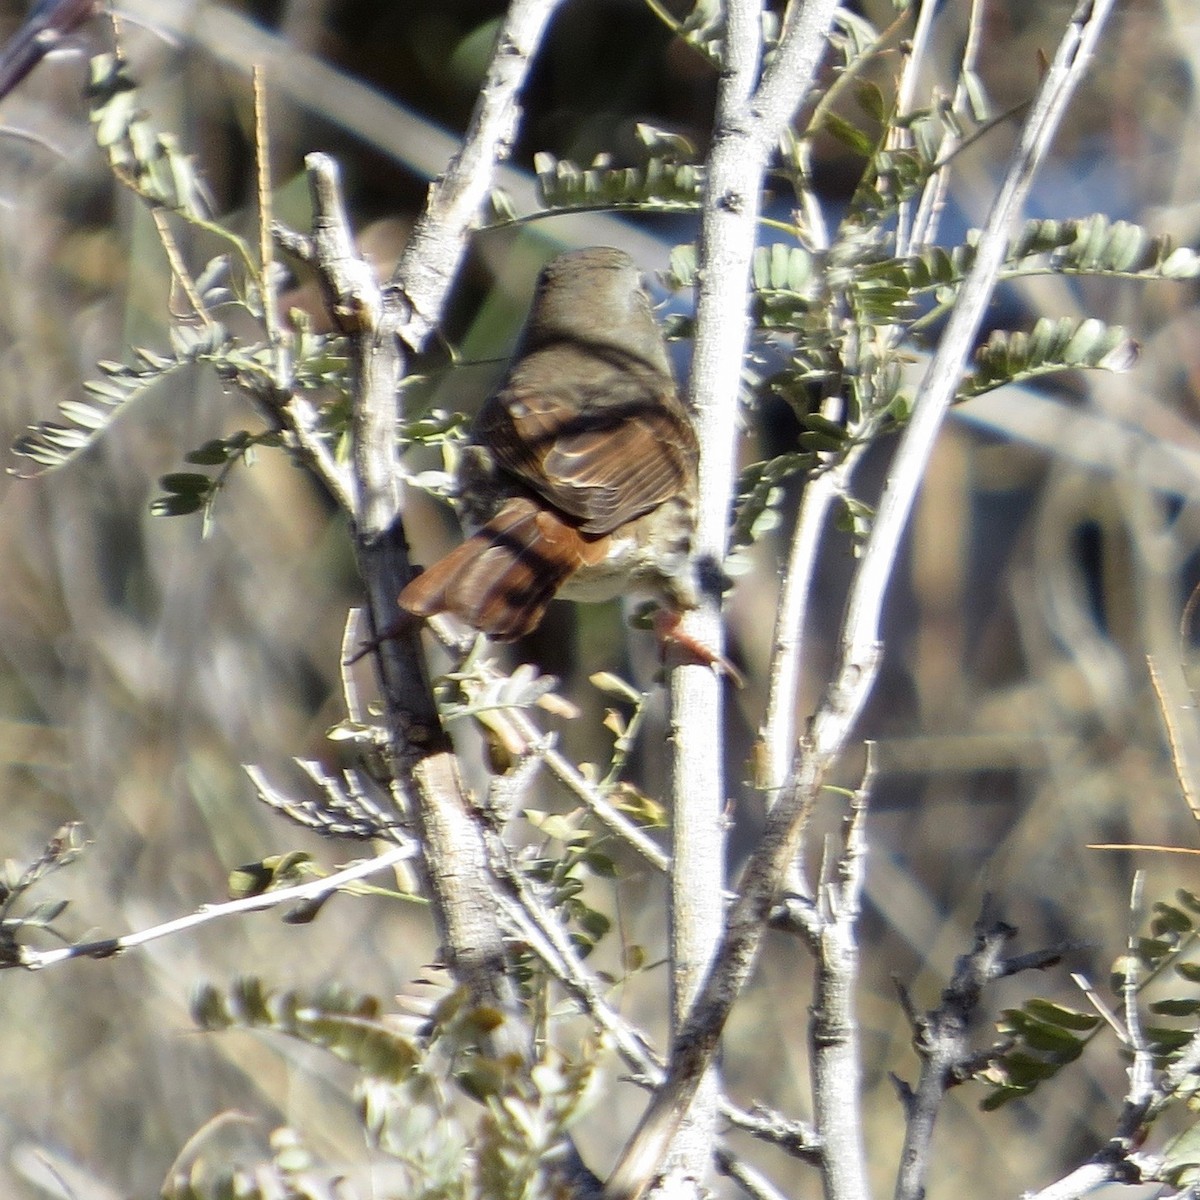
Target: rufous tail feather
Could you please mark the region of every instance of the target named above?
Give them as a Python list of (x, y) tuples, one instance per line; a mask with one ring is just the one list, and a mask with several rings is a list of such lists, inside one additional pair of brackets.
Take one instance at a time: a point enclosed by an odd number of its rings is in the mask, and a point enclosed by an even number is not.
[(602, 559), (607, 539), (588, 539), (554, 512), (525, 497), (515, 497), (507, 501), (497, 514), (472, 536), (409, 583), (399, 595), (399, 607), (421, 618), (448, 611), (498, 641), (513, 641), (535, 629), (559, 587), (580, 565)]

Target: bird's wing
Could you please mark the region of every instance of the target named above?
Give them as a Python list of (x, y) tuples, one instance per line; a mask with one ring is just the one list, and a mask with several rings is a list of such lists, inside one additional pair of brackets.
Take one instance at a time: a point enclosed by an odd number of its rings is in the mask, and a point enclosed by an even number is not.
[(559, 380), (541, 380), (517, 374), (487, 403), (476, 424), (474, 436), (491, 450), (499, 464), (548, 501), (579, 520), (582, 532), (604, 535), (694, 485), (696, 445), (693, 429), (669, 379), (643, 379), (625, 372), (601, 373), (601, 378), (586, 388)]

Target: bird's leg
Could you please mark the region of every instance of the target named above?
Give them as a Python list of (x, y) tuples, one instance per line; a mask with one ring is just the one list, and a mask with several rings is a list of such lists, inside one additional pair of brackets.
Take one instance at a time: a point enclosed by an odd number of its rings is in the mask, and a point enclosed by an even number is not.
[(709, 666), (717, 673), (725, 675), (739, 688), (745, 687), (746, 679), (729, 659), (717, 653), (681, 629), (682, 614), (673, 610), (660, 608), (653, 615), (653, 630), (664, 653), (668, 644), (678, 647), (683, 653), (687, 661)]

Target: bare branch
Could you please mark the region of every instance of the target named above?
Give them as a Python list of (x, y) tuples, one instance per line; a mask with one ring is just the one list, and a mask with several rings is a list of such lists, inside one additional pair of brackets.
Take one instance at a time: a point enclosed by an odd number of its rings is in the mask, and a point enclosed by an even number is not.
[(127, 935), (95, 940), (49, 951), (34, 951), (21, 947), (18, 961), (0, 962), (0, 969), (20, 966), (30, 970), (39, 970), (76, 958), (108, 958), (160, 938), (174, 935), (216, 920), (249, 912), (264, 911), (284, 905), (320, 901), (349, 884), (417, 856), (419, 851), (415, 843), (407, 839), (402, 844), (394, 846), (373, 858), (357, 862), (329, 876), (262, 894), (206, 906), (191, 914)]
[(846, 489), (865, 447), (865, 443), (846, 454), (840, 462), (810, 479), (805, 485), (782, 582), (773, 637), (767, 709), (761, 735), (767, 774), (762, 782), (770, 800), (785, 781), (795, 753), (797, 699), (800, 680), (800, 665), (804, 662), (808, 611), (824, 533), (831, 508)]
[(514, 0), (500, 31), (486, 83), (464, 143), (436, 186), (387, 293), (378, 288), (365, 265), (355, 255), (331, 159), (310, 155), (310, 183), (314, 212), (313, 249), (332, 311), (350, 337), (355, 385), (354, 466), (357, 488), (353, 513), (359, 570), (366, 585), (369, 615), (397, 785), (418, 799), (411, 809), (424, 854), (425, 874), (448, 966), (478, 1002), (492, 1004), (510, 1016), (497, 1031), (501, 1051), (526, 1053), (499, 915), (490, 894), (494, 885), (479, 819), (463, 790), (452, 748), (441, 725), (415, 627), (396, 634), (396, 598), (412, 573), (400, 521), (401, 477), (396, 436), (404, 361), (400, 333), (411, 348), (419, 349), (438, 321), (480, 205), (516, 126), (517, 97), (542, 32), (560, 0)]
[(457, 273), (468, 235), (492, 186), (496, 164), (508, 157), (521, 113), (517, 98), (543, 33), (562, 0), (513, 0), (498, 35), (497, 43), (463, 144), (442, 176), (431, 187), (427, 205), (398, 264), (392, 283), (393, 297), (403, 296), (405, 311), (397, 311), (396, 333), (412, 348), (420, 349), (438, 324), (447, 294)]
[(749, 1110), (740, 1109), (725, 1100), (721, 1108), (721, 1116), (735, 1127), (768, 1144), (776, 1146), (792, 1157), (814, 1164), (819, 1164), (822, 1151), (820, 1139), (815, 1130), (807, 1123), (788, 1119), (780, 1114), (761, 1105), (755, 1105)]
[(823, 1148), (821, 1164), (826, 1196), (831, 1200), (868, 1200), (860, 1091), (861, 1087), (860, 1039), (855, 1004), (858, 967), (857, 927), (864, 878), (866, 845), (864, 825), (868, 798), (874, 775), (874, 755), (869, 753), (866, 772), (844, 821), (844, 843), (835, 867), (836, 878), (821, 888), (817, 897), (820, 926), (816, 941), (816, 976), (809, 1033), (812, 1050), (813, 1107), (816, 1124), (821, 1133)]
[[(685, 632), (720, 655), (723, 645), (720, 605), (735, 469), (738, 388), (749, 334), (747, 303), (750, 264), (756, 242), (763, 181), (769, 158), (813, 80), (836, 5), (834, 0), (789, 3), (773, 63), (762, 77), (761, 4), (751, 0), (730, 0), (726, 7), (723, 58), (701, 220), (695, 342), (690, 393), (700, 446), (696, 553), (701, 578), (702, 608), (685, 619)], [(720, 677), (704, 667), (679, 668), (672, 676), (673, 813), (671, 917), (672, 1027), (678, 1033), (714, 954), (723, 921), (725, 779), (723, 757), (723, 686)], [(631, 1142), (610, 1184), (610, 1196), (637, 1195), (657, 1168), (676, 1124), (674, 1117), (661, 1137), (663, 1144), (634, 1156)], [(691, 1177), (699, 1179), (710, 1153), (715, 1090), (680, 1146)], [(700, 881), (721, 881), (721, 886), (696, 887)]]
[(1091, 1193), (1103, 1184), (1109, 1182), (1137, 1182), (1137, 1180), (1126, 1178), (1118, 1169), (1118, 1163), (1109, 1159), (1097, 1159), (1079, 1167), (1057, 1182), (1035, 1192), (1026, 1193), (1021, 1200), (1076, 1200)]
[(1127, 963), (1131, 965), (1124, 972), (1121, 989), (1125, 1028), (1128, 1034), (1127, 1044), (1133, 1053), (1133, 1060), (1128, 1072), (1129, 1082), (1126, 1099), (1127, 1106), (1135, 1109), (1145, 1106), (1153, 1095), (1154, 1055), (1143, 1032), (1139, 1002), (1142, 979), (1132, 964), (1137, 963), (1137, 929), (1140, 923), (1145, 875), (1141, 870), (1135, 871), (1130, 894), (1130, 925), (1127, 943)]
[(722, 1146), (716, 1150), (715, 1157), (718, 1171), (735, 1181), (746, 1195), (753, 1200), (784, 1200), (783, 1194), (774, 1187), (766, 1177)]
[(984, 908), (976, 922), (974, 944), (970, 952), (960, 957), (937, 1008), (913, 1020), (914, 1045), (922, 1063), (916, 1088), (903, 1090), (907, 1120), (904, 1142), (894, 1195), (897, 1200), (919, 1200), (924, 1196), (934, 1126), (945, 1092), (970, 1077), (970, 1067), (977, 1057), (967, 1041), (967, 1029), (976, 1012), (985, 985), (1001, 974), (1001, 953), (1017, 931), (989, 914), (990, 904), (985, 900)]

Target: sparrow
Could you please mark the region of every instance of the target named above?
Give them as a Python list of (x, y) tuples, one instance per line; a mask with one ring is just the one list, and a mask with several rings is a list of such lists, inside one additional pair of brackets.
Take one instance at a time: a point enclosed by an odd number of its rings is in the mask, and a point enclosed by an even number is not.
[(663, 633), (698, 601), (690, 563), (697, 490), (697, 442), (691, 419), (676, 389), (664, 341), (634, 261), (620, 249), (597, 247), (563, 253), (541, 270), (528, 319), (502, 383), (481, 408), (457, 469), (457, 487), (467, 540), (415, 578), (400, 592), (399, 607), (417, 618), (449, 612), (498, 641), (511, 641), (534, 631), (554, 597), (597, 602), (632, 592), (656, 599), (666, 611)]

